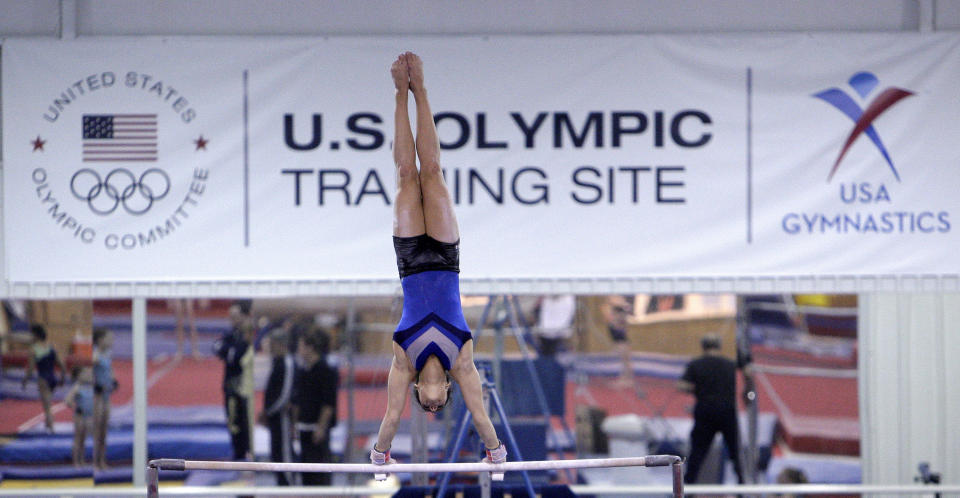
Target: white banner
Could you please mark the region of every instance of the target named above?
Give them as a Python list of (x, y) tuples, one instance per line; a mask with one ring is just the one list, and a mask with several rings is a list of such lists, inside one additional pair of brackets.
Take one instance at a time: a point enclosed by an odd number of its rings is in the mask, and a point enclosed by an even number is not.
[(79, 41), (5, 40), (2, 50), (4, 240), (8, 279), (13, 282), (310, 279), (383, 279), (397, 276), (391, 240), (394, 176), (390, 147), (393, 134), (393, 89), (388, 69), (398, 52), (409, 49), (421, 53), (444, 154), (442, 160), (460, 219), (463, 278), (701, 277), (739, 276), (957, 274), (959, 192), (960, 36), (954, 35), (801, 35), (312, 39), (122, 39)]

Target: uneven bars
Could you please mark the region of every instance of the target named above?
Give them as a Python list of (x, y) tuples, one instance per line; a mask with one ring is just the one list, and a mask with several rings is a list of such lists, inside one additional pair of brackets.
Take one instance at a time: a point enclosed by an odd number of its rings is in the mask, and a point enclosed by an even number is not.
[(489, 472), (494, 474), (512, 471), (641, 466), (648, 467), (672, 466), (673, 498), (683, 498), (682, 458), (672, 455), (651, 455), (639, 457), (507, 462), (500, 464), (492, 464), (483, 462), (451, 463), (422, 463), (377, 465), (365, 463), (317, 463), (202, 461), (175, 459), (153, 459), (147, 464), (148, 498), (159, 498), (159, 470), (202, 470), (290, 472), (349, 473), (368, 473), (373, 474), (427, 472)]

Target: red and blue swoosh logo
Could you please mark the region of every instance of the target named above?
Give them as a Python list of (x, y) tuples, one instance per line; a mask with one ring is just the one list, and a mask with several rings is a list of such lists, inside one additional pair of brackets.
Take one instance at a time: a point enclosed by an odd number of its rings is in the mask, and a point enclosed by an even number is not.
[[(824, 90), (813, 95), (833, 106), (852, 120), (855, 123), (830, 171), (827, 181), (829, 182), (837, 171), (842, 160), (851, 146), (861, 134), (866, 134), (874, 144), (885, 159), (897, 181), (900, 181), (900, 176), (882, 140), (873, 125), (873, 121), (899, 101), (915, 93), (901, 88), (890, 86), (881, 91), (863, 108), (848, 94), (844, 91), (835, 87)], [(876, 76), (868, 72), (858, 72), (852, 76), (848, 83), (864, 101), (878, 85), (879, 81)]]

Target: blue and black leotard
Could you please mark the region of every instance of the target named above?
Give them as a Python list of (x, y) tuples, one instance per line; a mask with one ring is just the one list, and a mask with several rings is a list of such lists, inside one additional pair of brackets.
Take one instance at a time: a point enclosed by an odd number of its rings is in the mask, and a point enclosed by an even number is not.
[(422, 369), (430, 355), (436, 355), (445, 370), (449, 370), (455, 362), (462, 347), (472, 336), (462, 312), (459, 289), (459, 243), (443, 243), (425, 234), (413, 237), (394, 237), (394, 244), (404, 297), (402, 317), (392, 337), (405, 351), (418, 372)]
[(33, 344), (31, 351), (34, 359), (36, 371), (39, 379), (43, 379), (51, 390), (55, 389), (59, 384), (55, 371), (57, 363), (57, 353), (53, 348), (45, 344)]

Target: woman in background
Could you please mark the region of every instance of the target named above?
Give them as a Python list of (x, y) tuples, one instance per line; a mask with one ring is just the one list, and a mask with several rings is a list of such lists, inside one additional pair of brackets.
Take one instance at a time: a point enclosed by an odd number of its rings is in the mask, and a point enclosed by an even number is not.
[[(63, 382), (63, 377), (67, 372), (66, 367), (57, 354), (55, 349), (48, 343), (46, 329), (41, 325), (32, 325), (31, 330), (32, 341), (28, 358), (28, 367), (22, 383), (24, 389), (35, 371), (37, 375), (37, 385), (44, 412), (46, 430), (51, 433), (54, 429), (51, 408), (51, 400), (54, 389)], [(59, 380), (55, 371), (57, 367), (61, 372)]]

